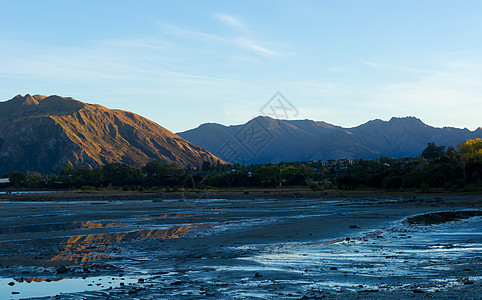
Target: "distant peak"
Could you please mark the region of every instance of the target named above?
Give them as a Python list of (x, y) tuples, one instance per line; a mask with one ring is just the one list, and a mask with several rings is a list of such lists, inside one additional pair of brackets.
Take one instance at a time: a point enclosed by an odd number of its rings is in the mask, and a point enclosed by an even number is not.
[(48, 97), (44, 95), (36, 94), (38, 95), (34, 95), (33, 98), (34, 98), (38, 101), (40, 101)]
[(268, 116), (258, 115), (260, 116), (258, 116), (252, 119), (255, 120), (253, 119), (262, 120), (274, 120), (274, 119)]
[[(383, 123), (387, 122), (380, 119), (372, 119), (374, 120), (370, 120), (365, 123)], [(390, 120), (391, 121), (393, 118)]]
[(38, 105), (39, 103), (39, 101), (41, 101), (47, 97), (43, 95), (39, 95), (39, 94), (33, 96), (29, 94), (27, 94), (24, 96), (23, 96), (20, 94), (10, 100), (19, 103), (23, 106), (26, 105)]
[(16, 96), (10, 100), (4, 102), (0, 102), (0, 119), (9, 118), (9, 119), (21, 116), (32, 118), (34, 117), (51, 116), (60, 116), (73, 113), (85, 107), (86, 104), (71, 98), (66, 98), (59, 96), (46, 96), (37, 94), (37, 95), (26, 94), (25, 96), (19, 95)]
[(29, 94), (24, 95), (26, 96), (18, 95), (11, 100), (13, 100), (23, 106), (39, 105), (39, 101)]
[(394, 122), (403, 120), (408, 121), (422, 122), (421, 120), (415, 117), (411, 116), (406, 116), (408, 117), (392, 117), (389, 122)]

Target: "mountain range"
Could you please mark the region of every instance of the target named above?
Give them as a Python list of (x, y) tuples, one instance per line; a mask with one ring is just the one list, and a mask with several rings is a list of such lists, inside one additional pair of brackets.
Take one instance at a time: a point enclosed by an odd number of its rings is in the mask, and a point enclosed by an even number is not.
[(244, 124), (227, 126), (213, 123), (204, 124), (194, 129), (175, 134), (156, 123), (131, 112), (107, 108), (99, 105), (85, 103), (69, 97), (19, 95), (10, 100), (0, 103), (0, 174), (12, 171), (33, 171), (45, 174), (58, 173), (66, 163), (96, 167), (111, 163), (125, 163), (135, 167), (140, 167), (153, 160), (178, 164), (184, 167), (199, 167), (206, 161), (212, 164), (229, 162), (246, 164), (255, 163), (270, 163), (351, 158), (410, 157), (420, 155), (430, 141), (438, 145), (455, 146), (469, 139), (482, 138), (482, 128), (473, 131), (449, 127), (438, 128), (427, 125), (415, 117), (393, 118), (388, 121), (374, 120), (353, 128), (345, 128), (323, 122), (308, 120), (285, 120), (259, 116)]
[(153, 160), (169, 163), (176, 163), (184, 167), (200, 167), (205, 160), (214, 164), (221, 160), (202, 148), (193, 144), (155, 123), (132, 112), (109, 109), (99, 105), (85, 103), (74, 99), (55, 96), (27, 95), (23, 96), (19, 95), (10, 100), (0, 103), (0, 174), (12, 171), (33, 171), (45, 174), (58, 173), (66, 163), (96, 167), (111, 163), (125, 163), (136, 167), (140, 167)]
[(421, 154), (429, 142), (433, 142), (437, 145), (454, 146), (463, 142), (467, 139), (482, 138), (482, 128), (473, 131), (449, 127), (438, 128), (427, 125), (420, 120), (414, 117), (393, 118), (388, 121), (373, 120), (353, 128), (345, 128), (326, 123), (309, 120), (281, 120), (263, 116), (259, 116), (244, 124), (228, 126), (212, 123), (206, 123), (194, 129), (178, 133), (178, 135), (195, 144), (200, 146), (228, 162), (245, 164), (254, 163), (267, 163), (354, 158), (377, 158), (381, 156), (400, 157), (413, 157)]

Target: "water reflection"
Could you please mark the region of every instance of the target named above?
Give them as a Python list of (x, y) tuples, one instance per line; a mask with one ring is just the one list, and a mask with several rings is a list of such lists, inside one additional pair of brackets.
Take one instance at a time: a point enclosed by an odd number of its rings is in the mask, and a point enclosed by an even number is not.
[(153, 214), (142, 216), (145, 218), (149, 218), (153, 217), (158, 218), (174, 218), (193, 217), (197, 217), (214, 215), (218, 215), (221, 213), (217, 212), (213, 212), (209, 213), (175, 213), (157, 214)]
[(80, 222), (60, 223), (40, 224), (20, 226), (13, 226), (0, 228), (0, 234), (16, 234), (23, 233), (42, 232), (46, 232), (67, 230), (86, 229), (101, 228), (105, 227), (120, 226), (125, 224), (117, 221), (82, 221)]
[(13, 285), (9, 284), (13, 280), (10, 278), (0, 278), (0, 299), (22, 299), (40, 297), (45, 297), (49, 299), (59, 299), (55, 295), (63, 294), (59, 298), (78, 299), (85, 299), (85, 297), (72, 296), (64, 295), (67, 293), (72, 293), (88, 291), (98, 291), (108, 289), (112, 289), (133, 284), (138, 282), (138, 278), (130, 276), (125, 277), (109, 276), (96, 276), (87, 278), (50, 278), (24, 279), (19, 281), (15, 279), (16, 283)]
[(174, 239), (179, 238), (196, 228), (207, 226), (206, 224), (189, 224), (187, 225), (178, 225), (172, 226), (166, 229), (147, 229), (130, 232), (125, 232), (109, 233), (85, 235), (72, 236), (65, 242), (63, 250), (50, 259), (52, 261), (68, 261), (72, 263), (81, 265), (96, 262), (112, 259), (114, 255), (104, 253), (116, 250), (108, 245), (121, 242), (127, 242), (138, 239)]
[(19, 283), (29, 283), (36, 282), (40, 283), (41, 282), (45, 282), (60, 281), (65, 279), (66, 278), (55, 277), (57, 278), (43, 277), (33, 277), (27, 278), (21, 277), (19, 278), (15, 278), (14, 280)]

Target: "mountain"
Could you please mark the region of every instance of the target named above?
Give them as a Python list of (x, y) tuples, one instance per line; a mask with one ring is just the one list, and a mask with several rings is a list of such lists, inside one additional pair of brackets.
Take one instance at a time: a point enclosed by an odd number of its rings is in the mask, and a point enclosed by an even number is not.
[(34, 171), (44, 173), (58, 173), (67, 162), (77, 165), (81, 164), (92, 167), (101, 166), (110, 163), (125, 163), (139, 168), (151, 160), (157, 160), (168, 163), (176, 163), (182, 166), (200, 167), (204, 160), (215, 164), (220, 160), (209, 152), (187, 141), (155, 123), (136, 114), (126, 111), (109, 109), (99, 105), (85, 103), (74, 99), (57, 96), (27, 95), (19, 95), (8, 101), (0, 103), (0, 174), (12, 171)]
[(226, 126), (210, 123), (204, 124), (194, 129), (179, 133), (181, 137), (210, 151), (219, 157), (229, 162), (238, 163), (270, 163), (300, 161), (352, 158), (377, 158), (381, 156), (400, 157), (413, 157), (421, 154), (429, 142), (434, 142), (438, 145), (455, 146), (463, 142), (467, 139), (482, 138), (482, 127), (474, 131), (449, 127), (437, 128), (425, 124), (415, 117), (393, 118), (388, 121), (373, 120), (353, 128), (345, 128), (322, 122), (307, 120), (278, 120), (267, 117), (259, 116), (242, 125)]

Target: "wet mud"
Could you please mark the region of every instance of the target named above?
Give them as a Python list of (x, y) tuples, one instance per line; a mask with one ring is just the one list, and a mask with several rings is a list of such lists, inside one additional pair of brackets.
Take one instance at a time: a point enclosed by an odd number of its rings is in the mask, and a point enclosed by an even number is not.
[(482, 218), (479, 210), (482, 197), (476, 195), (436, 197), (425, 196), (425, 201), (413, 202), (414, 196), (323, 196), (318, 198), (202, 199), (167, 199), (106, 201), (7, 201), (1, 203), (0, 224), (0, 299), (40, 298), (87, 299), (174, 299), (181, 298), (202, 299), (209, 297), (220, 299), (297, 299), (340, 298), (378, 299), (429, 298), (475, 298), (481, 290)]

